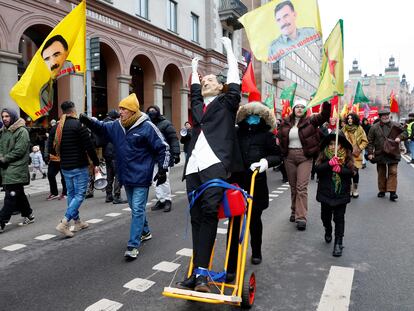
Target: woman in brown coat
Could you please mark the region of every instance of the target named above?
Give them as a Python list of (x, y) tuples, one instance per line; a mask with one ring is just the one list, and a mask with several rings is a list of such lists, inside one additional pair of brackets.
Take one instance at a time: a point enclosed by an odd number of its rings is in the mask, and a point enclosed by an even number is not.
[(312, 159), (317, 156), (319, 150), (320, 136), (318, 127), (329, 120), (331, 107), (330, 102), (324, 102), (321, 113), (307, 116), (305, 112), (306, 108), (306, 100), (299, 99), (294, 102), (291, 115), (284, 119), (280, 128), (278, 135), (280, 142), (280, 146), (286, 169), (291, 190), (291, 211), (290, 222), (296, 222), (298, 230), (306, 230), (307, 202), (307, 188), (312, 167)]

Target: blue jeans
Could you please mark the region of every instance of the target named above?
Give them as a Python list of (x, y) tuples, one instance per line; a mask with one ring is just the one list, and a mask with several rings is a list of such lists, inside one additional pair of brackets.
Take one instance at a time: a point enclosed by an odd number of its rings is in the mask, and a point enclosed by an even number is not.
[(73, 219), (78, 221), (79, 217), (79, 213), (78, 211), (83, 201), (84, 201), (89, 179), (89, 175), (88, 167), (78, 168), (70, 170), (61, 169), (65, 179), (67, 190), (67, 209), (65, 214), (65, 218), (69, 221)]
[(409, 150), (411, 154), (411, 158), (414, 159), (414, 141), (412, 140), (410, 140), (409, 145)]
[(146, 217), (145, 210), (148, 197), (149, 187), (135, 187), (125, 186), (125, 189), (129, 205), (131, 209), (131, 219), (130, 234), (130, 238), (128, 242), (128, 246), (133, 247), (138, 247), (141, 243), (141, 236), (143, 232), (149, 232), (149, 228), (148, 223)]

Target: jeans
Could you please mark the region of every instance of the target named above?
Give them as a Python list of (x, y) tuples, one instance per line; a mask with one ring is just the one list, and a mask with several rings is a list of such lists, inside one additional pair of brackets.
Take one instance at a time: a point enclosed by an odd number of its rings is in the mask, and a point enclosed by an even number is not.
[(414, 159), (414, 140), (410, 140), (409, 145), (408, 143), (409, 149), (409, 151), (411, 155), (411, 159)]
[(137, 248), (141, 243), (141, 236), (143, 232), (150, 232), (146, 217), (145, 210), (148, 197), (149, 187), (137, 187), (125, 186), (125, 189), (129, 205), (131, 209), (131, 219), (130, 234), (130, 238), (128, 242), (128, 246)]
[(83, 167), (70, 170), (66, 170), (62, 169), (62, 172), (65, 178), (67, 189), (67, 209), (65, 214), (65, 218), (69, 221), (73, 219), (78, 221), (79, 217), (79, 213), (78, 211), (83, 201), (84, 201), (89, 179), (89, 174), (88, 167)]

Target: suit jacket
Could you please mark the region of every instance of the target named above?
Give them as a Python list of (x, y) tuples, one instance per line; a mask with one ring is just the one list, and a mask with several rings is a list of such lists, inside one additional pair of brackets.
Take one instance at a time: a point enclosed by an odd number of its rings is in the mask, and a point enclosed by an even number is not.
[(191, 142), (190, 140), (187, 160), (189, 159), (194, 148), (201, 131), (202, 130), (210, 147), (218, 158), (223, 164), (228, 172), (232, 172), (239, 169), (241, 162), (235, 127), (235, 121), (241, 98), (240, 93), (240, 84), (229, 83), (227, 92), (218, 95), (207, 107), (205, 113), (203, 113), (203, 107), (204, 101), (201, 92), (201, 84), (191, 84), (191, 104), (193, 125)]

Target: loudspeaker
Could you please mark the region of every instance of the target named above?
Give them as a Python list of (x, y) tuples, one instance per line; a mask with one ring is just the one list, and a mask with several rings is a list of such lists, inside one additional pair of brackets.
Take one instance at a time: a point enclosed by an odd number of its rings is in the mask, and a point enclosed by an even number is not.
[(99, 173), (95, 174), (94, 187), (94, 188), (98, 190), (102, 190), (106, 187), (108, 182), (107, 181), (106, 177), (102, 176), (101, 172), (97, 172)]

